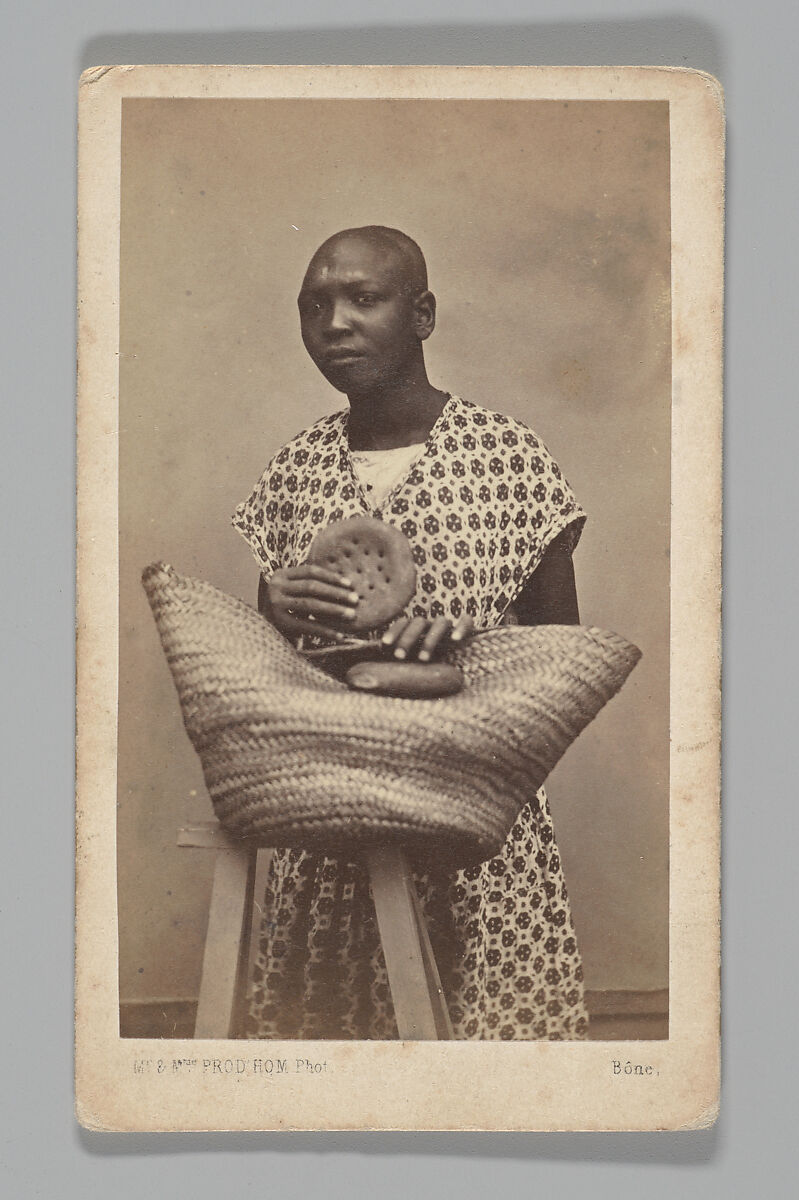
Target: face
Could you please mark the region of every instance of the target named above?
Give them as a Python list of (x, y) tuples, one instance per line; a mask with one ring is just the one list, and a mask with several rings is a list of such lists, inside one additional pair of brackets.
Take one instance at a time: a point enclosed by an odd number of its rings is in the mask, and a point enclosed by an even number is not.
[(401, 256), (352, 236), (325, 245), (313, 258), (304, 279), (298, 301), (303, 342), (314, 363), (333, 386), (349, 395), (359, 395), (401, 380), (408, 366), (419, 354), (420, 343), (432, 329), (429, 303), (414, 296), (404, 275)]

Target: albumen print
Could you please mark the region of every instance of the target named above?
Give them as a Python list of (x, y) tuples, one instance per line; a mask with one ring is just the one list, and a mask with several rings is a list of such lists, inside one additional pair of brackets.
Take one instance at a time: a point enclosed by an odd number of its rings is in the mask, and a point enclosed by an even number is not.
[[(696, 72), (605, 68), (135, 68), (87, 72), (81, 89), (79, 586), (78, 1107), (84, 1123), (101, 1128), (678, 1128), (712, 1121), (717, 1087), (718, 649), (722, 115), (716, 82)], [(527, 1080), (496, 1107), (488, 1102), (511, 1076)], [(420, 1081), (431, 1070), (446, 1084), (432, 1096)], [(104, 1083), (112, 1058), (125, 1087)]]

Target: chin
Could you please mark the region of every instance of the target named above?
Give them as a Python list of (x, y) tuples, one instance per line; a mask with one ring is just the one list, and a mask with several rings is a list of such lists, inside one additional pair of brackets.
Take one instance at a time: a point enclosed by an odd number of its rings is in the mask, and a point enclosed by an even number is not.
[(372, 372), (355, 369), (351, 367), (336, 370), (327, 366), (322, 373), (329, 383), (337, 390), (347, 395), (366, 395), (380, 385), (383, 380)]
[(343, 394), (347, 395), (351, 389), (348, 384), (337, 377), (334, 377), (327, 373), (323, 372), (323, 374), (327, 381), (334, 389)]

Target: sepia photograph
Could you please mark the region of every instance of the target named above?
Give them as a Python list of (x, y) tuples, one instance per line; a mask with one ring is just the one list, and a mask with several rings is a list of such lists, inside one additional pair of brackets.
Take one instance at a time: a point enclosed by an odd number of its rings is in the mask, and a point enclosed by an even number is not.
[[(245, 1103), (231, 1125), (217, 1124), (222, 1089), (287, 1074), (326, 1082), (342, 1052), (444, 1054), (453, 1071), (492, 1070), (499, 1041), (535, 1065), (545, 1042), (601, 1056), (604, 1089), (667, 1074), (656, 1054), (692, 1052), (669, 998), (700, 1011), (701, 1086), (680, 1093), (675, 1110), (713, 1108), (718, 1017), (712, 892), (695, 907), (696, 852), (711, 880), (717, 870), (717, 609), (719, 345), (695, 322), (675, 289), (675, 221), (694, 234), (720, 272), (721, 127), (716, 95), (698, 72), (532, 69), (474, 69), (289, 68), (110, 68), (107, 145), (117, 136), (118, 190), (87, 211), (102, 189), (102, 154), (84, 154), (81, 201), (92, 228), (115, 216), (115, 275), (94, 311), (104, 313), (118, 378), (104, 391), (83, 375), (81, 419), (92, 407), (116, 445), (103, 470), (83, 427), (84, 546), (97, 520), (114, 558), (98, 573), (84, 558), (81, 570), (103, 594), (102, 655), (83, 668), (109, 678), (104, 772), (113, 764), (113, 800), (102, 798), (104, 865), (78, 867), (79, 938), (94, 880), (108, 901), (102, 916), (106, 1032), (130, 1057), (138, 1087), (196, 1088), (197, 1114), (111, 1128), (340, 1128), (331, 1098), (257, 1125)], [(636, 1118), (567, 1087), (563, 1108), (457, 1115), (459, 1105), (386, 1111), (374, 1127), (650, 1128), (648, 1104)], [(699, 107), (707, 126), (690, 147), (710, 173), (676, 213), (675, 170), (689, 176), (674, 101)], [(699, 774), (676, 789), (674, 755), (681, 747)], [(82, 138), (100, 147), (86, 101)], [(697, 798), (693, 827), (674, 796)], [(347, 1107), (344, 1127), (372, 1126)], [(688, 955), (694, 982), (674, 974)], [(694, 907), (697, 929), (674, 917)], [(241, 89), (219, 74), (241, 71)], [(93, 242), (80, 263), (85, 283)]]

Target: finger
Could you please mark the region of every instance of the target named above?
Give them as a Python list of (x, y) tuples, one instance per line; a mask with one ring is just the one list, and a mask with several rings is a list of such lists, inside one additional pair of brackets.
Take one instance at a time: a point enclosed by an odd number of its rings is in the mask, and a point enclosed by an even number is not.
[(406, 628), (402, 633), (394, 649), (394, 657), (400, 659), (406, 659), (427, 629), (428, 625), (427, 619), (422, 617), (414, 617), (408, 624)]
[(459, 620), (455, 626), (450, 637), (450, 641), (455, 644), (462, 642), (473, 633), (474, 625), (473, 618), (467, 614)]
[(402, 616), (395, 620), (384, 634), (381, 640), (382, 646), (386, 648), (393, 647), (409, 623), (409, 618)]
[(437, 617), (432, 622), (422, 642), (417, 658), (421, 662), (427, 662), (432, 658), (439, 645), (451, 629), (451, 623), (444, 617)]
[(290, 580), (303, 579), (312, 579), (347, 588), (352, 587), (352, 579), (344, 573), (309, 563), (305, 563), (298, 566), (285, 569), (285, 576)]
[(347, 640), (347, 635), (341, 632), (316, 621), (311, 621), (290, 615), (285, 618), (284, 632), (293, 635), (304, 633), (339, 643)]
[(287, 609), (291, 615), (314, 618), (320, 620), (326, 618), (332, 618), (336, 620), (353, 620), (355, 616), (355, 610), (354, 605), (342, 605), (312, 598), (299, 597), (297, 598), (288, 598)]
[(346, 606), (352, 607), (358, 603), (360, 597), (356, 591), (344, 587), (313, 579), (307, 579), (299, 580), (293, 579), (286, 582), (281, 591), (293, 604), (295, 598), (312, 597)]

